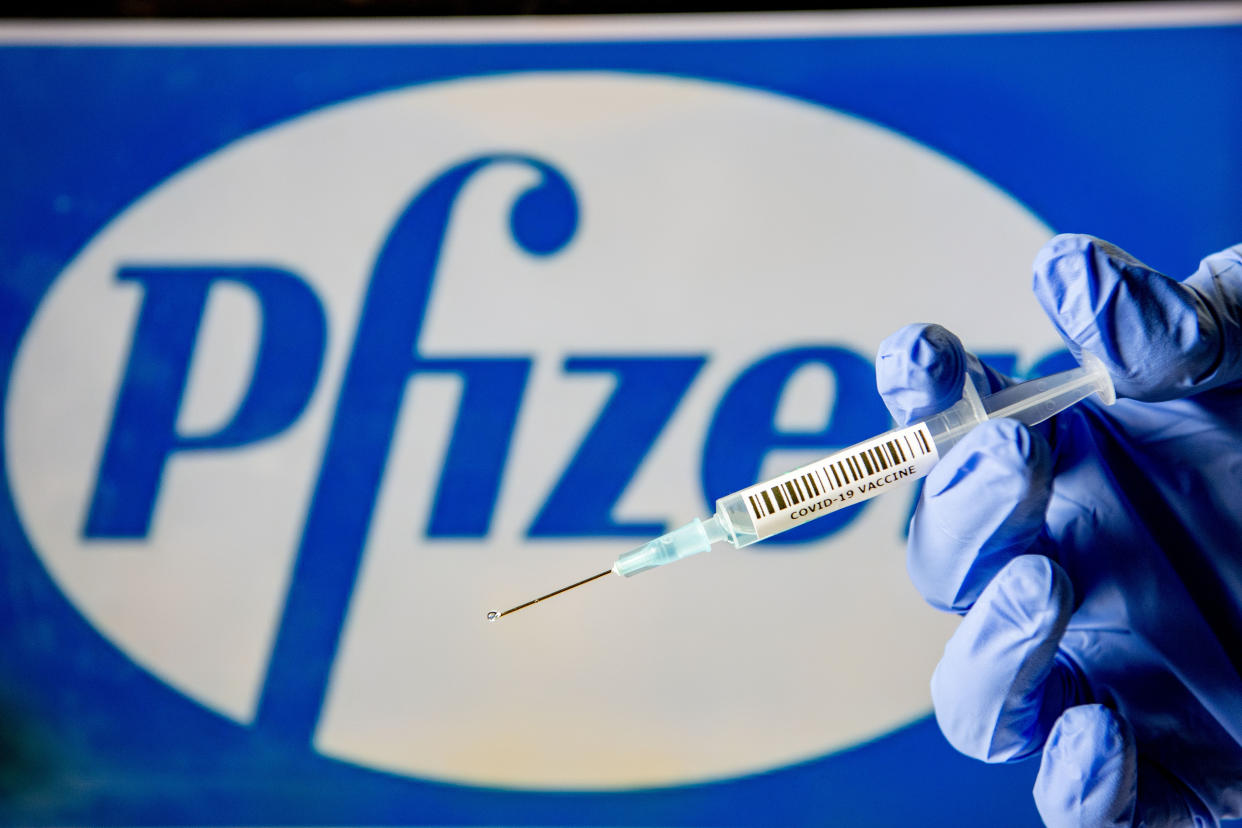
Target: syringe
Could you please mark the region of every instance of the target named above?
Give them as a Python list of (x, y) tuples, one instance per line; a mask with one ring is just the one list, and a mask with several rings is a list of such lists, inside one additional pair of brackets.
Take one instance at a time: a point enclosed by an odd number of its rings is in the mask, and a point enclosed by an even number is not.
[(946, 410), (856, 444), (814, 462), (718, 499), (714, 515), (705, 520), (696, 519), (618, 557), (612, 568), (502, 612), (490, 611), (486, 618), (492, 621), (613, 573), (626, 577), (704, 552), (722, 540), (739, 549), (927, 475), (943, 454), (977, 425), (989, 419), (1012, 418), (1032, 427), (1095, 393), (1108, 406), (1115, 402), (1114, 384), (1101, 360), (1085, 352), (1080, 367), (1020, 383), (981, 398), (969, 376), (965, 378), (962, 398)]

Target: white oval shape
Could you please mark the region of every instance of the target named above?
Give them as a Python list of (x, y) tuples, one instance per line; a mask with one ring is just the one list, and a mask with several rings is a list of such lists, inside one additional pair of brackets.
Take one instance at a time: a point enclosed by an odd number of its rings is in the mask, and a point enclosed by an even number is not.
[[(633, 542), (601, 539), (532, 542), (524, 533), (613, 387), (608, 377), (563, 372), (568, 354), (708, 354), (710, 358), (615, 509), (615, 520), (681, 522), (707, 511), (698, 482), (703, 440), (723, 392), (742, 369), (771, 352), (807, 342), (837, 343), (869, 355), (886, 334), (911, 320), (934, 319), (960, 332), (976, 350), (1042, 354), (1056, 342), (1027, 291), (1029, 260), (1049, 231), (1012, 199), (963, 167), (892, 132), (823, 108), (759, 91), (681, 78), (595, 73), (494, 76), (399, 90), (329, 107), (234, 143), (159, 186), (112, 223), (73, 262), (46, 297), (19, 352), (7, 406), (11, 485), (29, 538), (62, 590), (98, 629), (137, 662), (187, 696), (243, 724), (252, 719), (367, 278), (389, 226), (411, 197), (449, 165), (498, 150), (542, 157), (569, 176), (583, 211), (577, 236), (563, 253), (535, 261), (516, 248), (506, 225), (508, 209), (534, 172), (500, 164), (476, 176), (458, 200), (418, 349), (422, 354), (528, 355), (535, 359), (490, 535), (482, 540), (431, 541), (422, 535), (457, 403), (457, 380), (418, 376), (407, 393), (314, 744), (324, 754), (402, 774), (493, 786), (610, 789), (705, 781), (794, 763), (883, 734), (928, 712), (927, 679), (955, 620), (928, 610), (905, 580), (901, 533), (910, 493), (879, 499), (841, 533), (813, 546), (717, 551), (633, 580), (609, 578), (493, 625), (482, 620), (488, 607), (508, 607), (605, 568)], [(140, 300), (138, 288), (113, 280), (118, 265), (143, 262), (266, 263), (296, 272), (317, 292), (329, 318), (328, 356), (314, 397), (300, 421), (276, 438), (237, 450), (177, 454), (167, 467), (150, 536), (137, 542), (84, 542), (80, 534)], [(247, 378), (235, 376), (257, 333), (253, 314), (237, 313), (232, 340), (224, 301), (200, 341), (180, 422), (204, 428), (221, 420)], [(774, 451), (764, 469), (773, 474), (811, 458)], [(781, 408), (782, 423), (822, 423), (825, 413)]]

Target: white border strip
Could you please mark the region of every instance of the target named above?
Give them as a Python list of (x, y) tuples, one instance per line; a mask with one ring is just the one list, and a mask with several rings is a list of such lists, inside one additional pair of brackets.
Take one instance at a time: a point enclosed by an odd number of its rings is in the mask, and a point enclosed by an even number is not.
[(1242, 24), (1242, 2), (1149, 2), (1139, 3), (811, 12), (509, 17), (501, 18), (362, 19), (133, 21), (0, 22), (0, 44), (121, 45), (242, 44), (364, 44), (670, 41), (674, 40), (806, 38), (859, 35), (898, 35), (1203, 27)]

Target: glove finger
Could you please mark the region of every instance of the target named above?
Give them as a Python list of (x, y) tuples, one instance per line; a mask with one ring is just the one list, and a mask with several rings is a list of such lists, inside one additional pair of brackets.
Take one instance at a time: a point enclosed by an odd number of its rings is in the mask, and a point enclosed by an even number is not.
[(1242, 244), (1205, 259), (1197, 273), (1182, 284), (1152, 269), (1115, 246), (1089, 236), (1068, 234), (1055, 237), (1039, 252), (1034, 265), (1034, 293), (1077, 360), (1084, 349), (1101, 358), (1108, 367), (1119, 395), (1149, 401), (1175, 399), (1232, 382), (1242, 377)]
[(1051, 451), (1046, 439), (1015, 421), (1003, 419), (980, 424), (948, 452), (925, 479), (923, 493), (910, 524), (906, 567), (915, 586), (929, 603), (941, 610), (965, 612), (1002, 567), (1012, 558), (1028, 550), (1042, 529), (1051, 493), (1052, 469)]
[(1043, 750), (1040, 768), (1034, 788), (1034, 798), (1041, 817), (1048, 828), (1084, 828), (1088, 826), (1103, 828), (1127, 828), (1132, 824), (1137, 802), (1138, 774), (1137, 754), (1132, 733), (1126, 722), (1110, 710), (1100, 705), (1085, 705), (1068, 708), (1053, 726)]
[(876, 361), (877, 387), (893, 418), (903, 427), (913, 421), (941, 411), (955, 403), (961, 398), (964, 378), (969, 373), (981, 394), (988, 394), (1007, 386), (1010, 382), (996, 371), (982, 364), (978, 358), (966, 351), (958, 337), (940, 325), (924, 324), (907, 325), (881, 342)]
[(1006, 565), (982, 594), (946, 646), (944, 654), (933, 675), (931, 689), (937, 720), (948, 741), (962, 753), (987, 762), (1013, 761), (1031, 755), (1043, 746), (1046, 736), (1068, 701), (1076, 696), (1074, 673), (1056, 658), (1057, 648), (1071, 615), (1073, 591), (1066, 573), (1048, 557), (1025, 554)]
[(1169, 828), (1186, 825), (1217, 825), (1217, 820), (1196, 794), (1158, 765), (1139, 760), (1133, 731), (1121, 715), (1100, 705), (1085, 705), (1068, 708), (1052, 729), (1045, 746), (1033, 792), (1037, 808), (1047, 828), (1117, 828), (1139, 825), (1149, 828)]

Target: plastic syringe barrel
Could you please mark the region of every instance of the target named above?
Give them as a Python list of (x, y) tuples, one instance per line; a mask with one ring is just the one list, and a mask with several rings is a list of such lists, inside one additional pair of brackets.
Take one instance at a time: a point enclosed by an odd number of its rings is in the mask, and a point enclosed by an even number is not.
[(982, 398), (968, 375), (965, 379), (962, 399), (952, 407), (922, 420), (929, 430), (941, 456), (977, 425), (987, 419), (1010, 418), (1033, 427), (1095, 393), (1105, 405), (1112, 405), (1116, 399), (1113, 383), (1102, 361), (1090, 353), (1083, 352), (1081, 365), (1076, 368), (1018, 383)]
[[(940, 456), (972, 429), (988, 418), (984, 405), (972, 380), (968, 376), (964, 379), (963, 396), (959, 401), (947, 409), (906, 427), (892, 430), (873, 439), (843, 449), (818, 461), (810, 466), (833, 465), (836, 458), (855, 456), (861, 447), (869, 443), (884, 442), (891, 437), (908, 432), (911, 427), (921, 423), (925, 426), (935, 448), (936, 458)], [(727, 540), (738, 549), (771, 535), (760, 534), (751, 511), (746, 505), (747, 493), (754, 490), (755, 485), (718, 499), (714, 519), (720, 524)], [(931, 466), (926, 464), (919, 472), (909, 477), (910, 482), (925, 475)], [(858, 497), (853, 503), (859, 503), (878, 493), (878, 489)], [(769, 488), (770, 481), (756, 486), (761, 489)], [(836, 510), (830, 506), (817, 516)], [(787, 529), (796, 524), (790, 523)]]
[(962, 398), (954, 405), (943, 411), (925, 418), (921, 422), (926, 426), (935, 445), (937, 454), (941, 456), (977, 425), (989, 418), (985, 407), (972, 378), (968, 375), (964, 378)]
[[(983, 398), (968, 375), (964, 380), (963, 397), (949, 409), (837, 452), (801, 468), (718, 499), (715, 514), (704, 522), (696, 519), (617, 558), (613, 571), (627, 577), (707, 550), (717, 541), (726, 540), (737, 549), (852, 504), (863, 502), (893, 484), (912, 481), (926, 475), (940, 457), (975, 427), (988, 419), (1008, 417), (1032, 426), (1095, 393), (1106, 405), (1116, 401), (1111, 378), (1100, 360), (1085, 353), (1080, 367), (1015, 385)], [(867, 465), (867, 475), (853, 477), (841, 464)], [(905, 446), (913, 456), (920, 439), (930, 439), (931, 446), (917, 458), (908, 457)], [(767, 494), (780, 501), (780, 509), (774, 509)], [(842, 482), (833, 467), (847, 480)]]
[(1079, 367), (1044, 377), (1030, 380), (1011, 386), (984, 398), (982, 402), (989, 418), (1012, 418), (1032, 427), (1093, 394), (1097, 395), (1104, 404), (1111, 405), (1116, 401), (1115, 390), (1111, 378), (1101, 360), (1090, 353), (1084, 352)]

